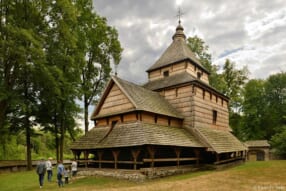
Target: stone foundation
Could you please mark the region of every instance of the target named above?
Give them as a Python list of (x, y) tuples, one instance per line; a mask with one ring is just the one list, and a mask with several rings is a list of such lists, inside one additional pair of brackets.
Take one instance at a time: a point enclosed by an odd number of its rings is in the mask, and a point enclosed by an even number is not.
[(110, 177), (118, 179), (122, 179), (132, 181), (138, 182), (142, 182), (146, 180), (158, 178), (175, 175), (181, 174), (203, 170), (221, 170), (243, 164), (244, 162), (243, 160), (240, 160), (225, 164), (215, 165), (209, 165), (211, 164), (198, 166), (194, 165), (193, 166), (189, 165), (187, 166), (173, 167), (175, 166), (169, 167), (146, 168), (143, 168), (139, 170), (131, 170), (115, 169), (81, 168), (79, 169), (78, 174), (80, 176), (99, 176)]
[(202, 168), (191, 166), (183, 166), (178, 168), (176, 167), (171, 167), (151, 168), (144, 168), (139, 170), (135, 170), (109, 169), (101, 169), (87, 168), (83, 168), (79, 169), (78, 174), (80, 176), (101, 176), (110, 177), (118, 179), (122, 179), (139, 182), (142, 182), (148, 179), (152, 179), (181, 174), (197, 171), (201, 169)]

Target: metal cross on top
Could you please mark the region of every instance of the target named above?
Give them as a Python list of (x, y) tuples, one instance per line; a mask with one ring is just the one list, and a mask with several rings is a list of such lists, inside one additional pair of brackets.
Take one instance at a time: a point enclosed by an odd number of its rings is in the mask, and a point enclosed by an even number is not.
[(179, 25), (181, 23), (181, 19), (182, 15), (184, 15), (183, 11), (182, 13), (180, 6), (178, 9), (178, 14), (175, 16), (177, 16), (179, 20)]

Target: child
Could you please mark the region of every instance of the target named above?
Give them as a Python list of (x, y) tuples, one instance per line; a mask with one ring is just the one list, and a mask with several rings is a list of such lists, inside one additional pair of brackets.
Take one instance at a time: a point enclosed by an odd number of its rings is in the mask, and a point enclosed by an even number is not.
[(70, 169), (66, 168), (65, 168), (64, 172), (65, 184), (68, 184), (69, 182)]

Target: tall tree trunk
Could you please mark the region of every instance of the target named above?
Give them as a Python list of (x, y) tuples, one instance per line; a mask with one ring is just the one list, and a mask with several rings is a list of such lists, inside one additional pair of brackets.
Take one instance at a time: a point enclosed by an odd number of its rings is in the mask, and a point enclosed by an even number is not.
[(64, 124), (61, 124), (61, 131), (60, 135), (61, 133), (60, 142), (60, 150), (59, 148), (60, 152), (60, 159), (62, 162), (64, 158), (63, 158), (64, 144)]
[(60, 148), (60, 159), (62, 162), (63, 158), (64, 144), (65, 126), (65, 114), (64, 110), (65, 106), (64, 101), (62, 101), (61, 106), (61, 116), (60, 131), (60, 146), (59, 144)]
[(29, 94), (28, 89), (28, 83), (26, 78), (24, 81), (24, 93), (26, 112), (25, 111), (24, 125), (26, 133), (26, 152), (27, 166), (27, 170), (32, 170), (32, 165), (31, 148), (31, 134), (30, 123), (29, 119), (30, 115), (28, 111), (29, 104), (28, 97)]
[(55, 140), (56, 154), (56, 160), (59, 161), (59, 146), (58, 131), (58, 125), (57, 125), (58, 123), (57, 112), (55, 112), (54, 117), (54, 125), (55, 131), (54, 129), (55, 136)]
[(32, 164), (31, 149), (31, 132), (29, 124), (29, 118), (28, 114), (25, 118), (27, 119), (25, 119), (26, 135), (26, 153), (27, 157), (26, 155), (27, 161), (27, 170), (32, 170)]
[(89, 123), (88, 114), (88, 105), (89, 107), (88, 101), (85, 95), (84, 97), (84, 116), (85, 130), (85, 136), (88, 132)]
[(0, 128), (1, 130), (4, 126), (4, 124), (6, 116), (7, 105), (8, 105), (6, 100), (2, 100), (4, 101), (0, 101)]

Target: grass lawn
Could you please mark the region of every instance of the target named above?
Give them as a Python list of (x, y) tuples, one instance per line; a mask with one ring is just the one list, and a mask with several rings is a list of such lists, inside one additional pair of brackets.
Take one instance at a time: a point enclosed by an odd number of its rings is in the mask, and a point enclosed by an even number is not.
[(92, 177), (83, 178), (72, 181), (70, 184), (66, 185), (62, 188), (58, 188), (55, 175), (53, 178), (53, 182), (49, 183), (45, 178), (44, 188), (40, 189), (38, 182), (38, 177), (34, 171), (30, 172), (24, 172), (0, 174), (0, 191), (25, 191), (44, 190), (81, 191), (108, 190), (120, 191), (131, 190), (136, 190), (140, 191), (145, 190), (152, 191), (179, 190), (212, 191), (216, 190), (223, 191), (234, 191), (238, 190), (245, 191), (265, 191), (269, 190), (274, 191), (286, 191), (286, 161), (269, 161), (267, 162), (248, 162), (240, 166), (220, 171), (206, 171), (191, 173), (169, 177), (147, 181), (143, 183), (137, 183), (113, 179), (112, 178)]

